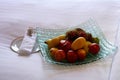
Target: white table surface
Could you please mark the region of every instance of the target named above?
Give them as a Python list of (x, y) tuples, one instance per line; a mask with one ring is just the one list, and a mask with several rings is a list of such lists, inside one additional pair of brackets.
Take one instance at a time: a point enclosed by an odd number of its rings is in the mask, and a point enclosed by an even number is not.
[[(80, 23), (85, 21), (91, 17), (93, 17), (99, 25), (100, 26), (108, 41), (114, 43), (116, 30), (119, 22), (120, 8), (120, 1), (114, 0), (62, 0), (13, 0), (0, 0), (0, 80), (107, 80), (111, 61), (111, 59), (102, 60), (99, 62), (94, 62), (89, 64), (83, 65), (79, 65), (70, 67), (66, 67), (55, 65), (51, 65), (41, 60), (40, 53), (37, 53), (30, 55), (32, 56), (26, 57), (18, 56), (18, 55), (9, 49), (11, 41), (17, 37), (24, 35), (24, 33), (29, 26), (33, 26), (34, 27), (38, 26), (40, 27), (47, 26), (44, 28), (54, 28), (53, 26), (49, 26), (51, 25), (72, 26), (80, 24)], [(120, 58), (116, 56), (116, 63), (114, 63), (114, 66), (117, 70), (112, 70), (111, 80), (119, 80), (120, 73), (119, 64)], [(117, 75), (116, 72), (114, 71), (117, 71)]]

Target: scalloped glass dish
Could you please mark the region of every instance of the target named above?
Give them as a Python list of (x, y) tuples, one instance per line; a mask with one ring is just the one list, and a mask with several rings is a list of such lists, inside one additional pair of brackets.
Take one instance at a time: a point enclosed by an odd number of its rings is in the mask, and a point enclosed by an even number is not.
[[(90, 63), (94, 61), (96, 61), (102, 58), (104, 58), (109, 55), (113, 54), (117, 49), (117, 47), (107, 41), (103, 33), (100, 28), (96, 23), (94, 20), (91, 19), (87, 21), (86, 22), (79, 25), (78, 26), (70, 27), (62, 29), (45, 29), (37, 27), (36, 29), (37, 33), (37, 41), (39, 45), (40, 49), (42, 55), (44, 60), (50, 63), (56, 64), (67, 65), (78, 65)], [(94, 37), (98, 37), (100, 40), (100, 49), (101, 47), (99, 54), (95, 55), (96, 56), (92, 55), (87, 55), (87, 57), (84, 61), (80, 61), (75, 63), (69, 63), (65, 62), (67, 63), (62, 62), (58, 62), (52, 59), (50, 55), (49, 56), (49, 51), (48, 46), (43, 42), (46, 41), (48, 39), (52, 38), (61, 34), (65, 34), (66, 31), (71, 29), (75, 29), (73, 28), (81, 28), (87, 32), (90, 32)]]

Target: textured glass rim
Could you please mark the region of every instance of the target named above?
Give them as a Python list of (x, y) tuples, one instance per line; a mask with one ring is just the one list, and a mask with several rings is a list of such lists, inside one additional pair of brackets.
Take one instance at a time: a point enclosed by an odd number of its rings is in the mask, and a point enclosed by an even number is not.
[[(38, 27), (36, 29), (38, 36), (37, 34), (38, 38), (37, 36), (38, 39), (37, 40), (40, 45), (39, 46), (41, 51), (41, 55), (42, 54), (45, 61), (56, 64), (67, 65), (74, 65), (75, 64), (76, 65), (85, 64), (96, 61), (102, 58), (104, 58), (110, 54), (113, 54), (117, 49), (117, 47), (109, 42), (107, 40), (104, 35), (102, 31), (95, 21), (96, 20), (90, 19), (89, 20), (79, 25), (71, 27), (67, 27), (63, 29), (46, 29)], [(82, 26), (83, 26), (85, 25), (89, 26), (87, 25), (92, 26), (92, 29), (90, 29), (94, 32), (92, 33), (96, 33), (94, 34), (98, 36), (96, 37), (100, 36), (98, 37), (102, 40), (100, 40), (100, 44), (102, 45), (103, 50), (104, 48), (103, 47), (105, 47), (109, 46), (111, 48), (109, 49), (113, 49), (108, 51), (110, 52), (109, 53), (103, 54), (101, 55), (103, 56), (99, 56), (95, 58), (97, 59), (90, 60), (86, 62), (85, 61), (73, 63), (69, 63), (57, 62), (52, 59), (50, 59), (50, 56), (48, 54), (44, 53), (46, 49), (43, 49), (47, 46), (44, 45), (43, 47), (43, 42), (42, 44), (40, 40), (39, 42), (40, 38), (39, 40), (40, 36), (42, 39), (42, 36), (45, 32), (43, 32), (43, 34), (39, 32), (42, 31), (46, 31), (47, 34), (47, 30), (48, 31), (54, 32), (52, 31), (58, 32), (56, 31), (60, 32), (64, 30), (68, 30), (76, 28)], [(93, 57), (95, 56), (91, 55), (89, 55)], [(104, 44), (105, 42), (106, 44), (107, 45)], [(97, 32), (96, 30), (97, 28)]]

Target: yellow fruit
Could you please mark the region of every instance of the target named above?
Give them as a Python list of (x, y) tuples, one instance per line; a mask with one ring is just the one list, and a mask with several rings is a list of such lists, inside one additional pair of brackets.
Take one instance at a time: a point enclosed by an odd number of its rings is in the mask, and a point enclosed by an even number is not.
[(88, 46), (92, 43), (88, 41), (86, 41), (86, 43), (84, 47), (83, 48), (86, 52), (87, 54), (89, 50), (89, 47)]
[(49, 49), (53, 47), (56, 47), (59, 43), (60, 42), (58, 37), (54, 37), (56, 38), (46, 40), (45, 42), (48, 46)]
[(60, 40), (65, 39), (65, 35), (61, 35), (56, 37), (55, 37), (51, 39), (46, 40), (45, 42), (48, 46), (49, 49), (53, 47), (55, 47), (59, 44)]
[(52, 43), (54, 47), (58, 45), (60, 41), (58, 37), (56, 37), (52, 39), (51, 42)]
[(83, 37), (77, 37), (79, 38), (75, 39), (71, 45), (71, 47), (73, 50), (77, 50), (84, 47), (86, 43), (86, 39)]
[(64, 40), (65, 38), (65, 34), (61, 34), (63, 35), (59, 35), (58, 37), (60, 40)]
[(48, 47), (49, 49), (55, 46), (51, 43), (52, 41), (52, 39), (49, 39), (44, 42), (48, 45)]

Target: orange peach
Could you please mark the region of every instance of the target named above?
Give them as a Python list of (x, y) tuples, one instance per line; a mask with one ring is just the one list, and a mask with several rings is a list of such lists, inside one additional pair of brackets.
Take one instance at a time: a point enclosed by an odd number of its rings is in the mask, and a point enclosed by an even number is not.
[(86, 51), (84, 49), (81, 49), (77, 50), (78, 59), (80, 60), (84, 60), (86, 57)]
[(56, 51), (55, 56), (55, 60), (59, 62), (64, 60), (66, 58), (66, 54), (65, 54), (64, 50), (60, 49)]
[(55, 58), (55, 54), (58, 50), (58, 48), (51, 48), (50, 51), (50, 56), (53, 58)]

